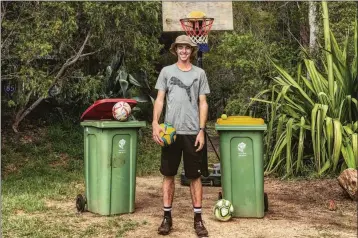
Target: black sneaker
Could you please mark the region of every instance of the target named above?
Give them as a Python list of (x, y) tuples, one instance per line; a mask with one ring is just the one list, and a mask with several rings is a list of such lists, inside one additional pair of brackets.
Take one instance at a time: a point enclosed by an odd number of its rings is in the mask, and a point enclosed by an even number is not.
[(194, 228), (196, 233), (198, 237), (208, 237), (208, 232), (204, 225), (203, 226), (203, 221), (201, 220), (199, 221), (194, 221)]
[(159, 228), (158, 229), (158, 234), (163, 235), (168, 235), (172, 227), (172, 219), (168, 217), (164, 217), (162, 222)]

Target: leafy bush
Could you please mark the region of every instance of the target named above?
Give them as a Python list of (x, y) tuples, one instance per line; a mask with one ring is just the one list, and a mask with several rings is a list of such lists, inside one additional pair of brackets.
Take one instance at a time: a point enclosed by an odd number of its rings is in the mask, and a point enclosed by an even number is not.
[[(266, 174), (275, 172), (286, 176), (303, 174), (305, 170), (305, 166), (309, 165), (313, 166), (317, 174), (321, 175), (326, 172), (337, 172), (348, 167), (356, 168), (358, 164), (358, 110), (357, 45), (357, 20), (355, 21), (354, 46), (354, 56), (348, 55), (347, 47), (349, 40), (348, 35), (342, 49), (337, 43), (334, 35), (329, 28), (327, 2), (322, 2), (323, 12), (325, 47), (322, 51), (324, 56), (321, 66), (312, 60), (307, 58), (303, 60), (304, 64), (299, 66), (295, 77), (273, 62), (279, 76), (274, 78), (274, 85), (269, 89), (263, 91), (251, 100), (267, 103), (271, 106), (270, 120), (266, 137)], [(304, 72), (310, 76), (304, 76)], [(266, 98), (260, 99), (267, 94)]]

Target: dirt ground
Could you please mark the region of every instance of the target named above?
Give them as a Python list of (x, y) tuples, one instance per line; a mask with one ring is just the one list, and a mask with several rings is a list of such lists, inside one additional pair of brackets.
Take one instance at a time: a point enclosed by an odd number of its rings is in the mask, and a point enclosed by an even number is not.
[[(217, 200), (220, 187), (204, 187), (203, 206), (203, 218), (209, 233), (209, 237), (220, 238), (241, 238), (289, 238), (300, 237), (304, 238), (323, 237), (332, 237), (336, 238), (343, 237), (357, 237), (357, 203), (353, 201), (343, 192), (336, 179), (288, 181), (266, 177), (264, 185), (269, 201), (269, 210), (262, 219), (254, 219), (234, 218), (227, 222), (220, 222), (214, 219), (212, 208)], [(124, 220), (130, 220), (140, 224), (135, 228), (124, 233), (124, 237), (146, 238), (161, 237), (157, 233), (157, 228), (161, 222), (163, 213), (162, 208), (161, 186), (162, 176), (147, 176), (145, 177), (137, 177), (135, 213), (119, 215)], [(176, 188), (173, 206), (173, 229), (169, 237), (192, 238), (196, 237), (193, 228), (193, 215), (189, 187), (180, 185), (179, 177), (177, 175)], [(109, 218), (105, 216), (100, 216), (87, 212), (77, 216), (73, 201), (51, 201), (46, 206), (55, 208), (46, 212), (46, 220), (53, 222), (66, 220), (73, 226), (83, 229), (99, 224), (105, 224)], [(328, 206), (330, 199), (335, 201), (337, 209), (333, 211), (328, 210)], [(84, 189), (83, 183), (71, 185), (79, 191)], [(96, 237), (114, 237), (112, 230), (109, 235), (105, 232)], [(218, 141), (214, 139), (214, 144), (217, 149)], [(209, 145), (208, 150), (212, 152)]]
[[(357, 237), (357, 204), (351, 200), (345, 195), (335, 179), (307, 181), (282, 181), (277, 179), (265, 178), (265, 190), (269, 198), (269, 210), (262, 219), (249, 218), (251, 219), (235, 218), (227, 222), (220, 222), (215, 220), (211, 210), (217, 199), (221, 187), (204, 187), (203, 208), (203, 219), (211, 237), (269, 237)], [(127, 232), (125, 237), (162, 237), (157, 234), (157, 228), (161, 221), (162, 217), (161, 182), (162, 177), (137, 177), (136, 200), (136, 209), (134, 213), (123, 215), (123, 219), (128, 218), (141, 223), (145, 220), (145, 224), (132, 231)], [(189, 187), (179, 185), (181, 181), (177, 180), (172, 214), (173, 218), (173, 229), (169, 237), (195, 237), (192, 220), (193, 214), (190, 197)], [(336, 210), (331, 212), (328, 208), (329, 200), (334, 200), (337, 206)]]
[[(218, 238), (222, 237), (245, 238), (284, 238), (303, 237), (307, 238), (316, 237), (352, 237), (357, 238), (357, 203), (353, 201), (343, 191), (336, 179), (291, 181), (284, 181), (272, 178), (265, 178), (264, 189), (268, 195), (269, 205), (269, 210), (262, 219), (249, 218), (235, 218), (227, 222), (220, 222), (215, 219), (212, 213), (212, 208), (217, 200), (220, 187), (204, 187), (203, 206), (203, 219), (211, 237)], [(126, 233), (126, 237), (162, 237), (157, 234), (157, 228), (161, 222), (163, 213), (162, 208), (161, 187), (162, 177), (137, 177), (136, 200), (136, 213), (125, 215), (139, 222), (146, 220), (147, 224), (135, 230)], [(175, 194), (172, 213), (173, 219), (173, 229), (168, 237), (196, 237), (193, 228), (193, 215), (189, 187), (180, 185), (179, 176), (177, 176)], [(217, 135), (210, 137), (217, 151), (219, 151), (219, 141)], [(337, 207), (336, 211), (330, 211), (328, 207), (330, 199), (334, 201)], [(209, 144), (207, 152), (213, 152), (213, 148)]]

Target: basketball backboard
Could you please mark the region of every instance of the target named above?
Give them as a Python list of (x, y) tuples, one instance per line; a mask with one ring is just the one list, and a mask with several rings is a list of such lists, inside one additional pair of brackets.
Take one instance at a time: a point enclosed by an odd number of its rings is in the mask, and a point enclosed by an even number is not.
[(186, 18), (189, 13), (193, 11), (200, 11), (205, 13), (207, 18), (214, 18), (214, 22), (211, 30), (233, 30), (233, 14), (232, 1), (219, 2), (213, 1), (202, 2), (200, 1), (184, 2), (186, 1), (162, 1), (163, 25), (163, 31), (168, 32), (183, 31), (179, 19)]

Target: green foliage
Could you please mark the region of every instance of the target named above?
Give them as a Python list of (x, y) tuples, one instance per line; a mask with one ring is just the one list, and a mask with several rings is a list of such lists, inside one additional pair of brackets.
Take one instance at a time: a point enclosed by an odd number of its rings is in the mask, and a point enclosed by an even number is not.
[[(158, 57), (161, 46), (158, 41), (160, 30), (159, 12), (161, 4), (156, 2), (21, 2), (2, 2), (3, 15), (2, 22), (2, 71), (3, 79), (16, 86), (16, 93), (10, 98), (2, 97), (2, 102), (6, 102), (11, 99), (13, 103), (3, 103), (5, 109), (19, 112), (40, 97), (48, 97), (49, 87), (55, 83), (61, 92), (56, 97), (60, 104), (65, 103), (78, 106), (79, 102), (87, 105), (95, 100), (102, 83), (100, 73), (105, 65), (109, 64), (110, 59), (114, 52), (125, 52), (127, 69), (131, 72), (138, 72), (142, 70), (148, 73), (149, 81), (154, 80), (154, 63)], [(76, 63), (65, 69), (64, 74), (58, 75), (60, 69), (68, 59), (72, 59), (83, 43), (88, 32), (90, 36), (84, 48), (83, 55)]]
[(138, 87), (140, 89), (139, 92), (140, 94), (134, 97), (138, 102), (154, 102), (154, 99), (150, 95), (151, 87), (150, 87), (147, 75), (145, 71), (140, 71), (142, 72), (136, 74), (136, 78), (127, 72), (124, 63), (124, 55), (114, 58), (111, 65), (107, 66), (105, 74), (106, 75), (101, 77), (104, 81), (99, 97), (102, 98), (114, 98), (118, 97), (125, 98), (132, 98), (133, 94), (131, 89), (134, 87)]
[[(354, 28), (356, 15), (358, 6), (356, 1), (349, 1), (345, 2), (335, 1), (331, 1), (328, 5), (330, 24), (330, 29), (335, 33), (335, 37), (338, 43), (339, 44), (343, 44), (347, 37), (347, 35), (352, 38), (354, 35)], [(348, 44), (347, 47), (348, 55), (353, 57), (354, 53), (354, 44)], [(323, 29), (323, 22), (319, 22), (319, 27)], [(321, 38), (323, 38), (324, 31), (320, 31)]]
[[(286, 29), (286, 27), (282, 27), (280, 20), (282, 16), (275, 13), (276, 9), (282, 3), (275, 3), (233, 2), (234, 20), (234, 31), (230, 31), (223, 33), (212, 32), (209, 38), (210, 48), (210, 52), (204, 56), (204, 68), (207, 73), (211, 90), (209, 101), (210, 108), (219, 111), (211, 112), (211, 116), (218, 117), (225, 110), (230, 115), (240, 114), (243, 115), (247, 110), (249, 102), (249, 98), (257, 93), (271, 83), (271, 78), (273, 75), (274, 69), (269, 62), (268, 57), (275, 58), (281, 63), (291, 70), (295, 70), (296, 65), (293, 63), (297, 61), (298, 44), (287, 37), (282, 37), (280, 28)], [(265, 116), (261, 114), (256, 116)]]
[[(65, 119), (61, 124), (57, 123), (51, 126), (48, 130), (46, 135), (46, 139), (51, 145), (51, 149), (57, 154), (65, 153), (69, 156), (74, 159), (81, 160), (83, 156), (83, 128), (78, 125), (71, 122)], [(67, 146), (70, 144), (71, 146)]]
[[(321, 69), (312, 59), (304, 59), (304, 68), (311, 79), (304, 76), (300, 64), (294, 77), (285, 70), (273, 62), (279, 76), (274, 78), (274, 85), (269, 90), (265, 90), (258, 94), (253, 100), (267, 103), (271, 106), (270, 120), (266, 140), (267, 147), (266, 162), (266, 174), (275, 172), (287, 176), (302, 174), (305, 166), (312, 164), (318, 176), (328, 172), (338, 172), (347, 167), (356, 168), (358, 160), (357, 143), (358, 107), (357, 97), (358, 93), (357, 62), (357, 20), (355, 24), (354, 43), (355, 50), (353, 55), (348, 55), (347, 47), (348, 43), (348, 36), (342, 49), (337, 43), (334, 34), (330, 32), (328, 20), (328, 12), (324, 1), (323, 3), (326, 47), (322, 51), (325, 57)], [(268, 100), (257, 99), (267, 94)]]
[[(154, 85), (157, 78), (157, 70), (168, 63), (173, 63), (175, 59), (168, 53), (163, 52), (161, 42), (168, 42), (169, 37), (175, 39), (174, 34), (162, 34), (161, 25), (161, 2), (13, 2), (1, 2), (2, 10), (2, 66), (1, 70), (3, 83), (9, 83), (16, 86), (16, 92), (13, 96), (2, 95), (2, 105), (5, 113), (13, 117), (23, 109), (27, 108), (41, 96), (48, 98), (49, 88), (55, 83), (56, 95), (51, 98), (60, 107), (66, 110), (81, 111), (102, 95), (105, 78), (103, 71), (110, 63), (116, 52), (122, 52), (126, 57), (125, 71), (130, 72), (135, 79), (139, 80), (144, 74), (150, 85)], [(209, 38), (210, 52), (204, 55), (204, 65), (212, 91), (208, 98), (211, 118), (219, 116), (225, 110), (230, 114), (244, 114), (247, 110), (249, 98), (272, 83), (274, 68), (267, 58), (272, 58), (292, 75), (297, 69), (297, 63), (302, 53), (299, 48), (299, 43), (307, 40), (308, 26), (307, 16), (308, 4), (304, 2), (242, 2), (233, 2), (234, 31), (218, 32), (211, 32)], [(339, 44), (343, 43), (346, 35), (353, 36), (354, 32), (352, 23), (356, 8), (356, 2), (333, 2), (329, 5), (331, 12), (331, 25)], [(74, 64), (67, 68), (58, 81), (56, 77), (63, 64), (79, 50), (88, 32), (90, 36), (82, 54), (91, 54), (82, 57)], [(130, 90), (136, 97), (143, 93), (143, 87)], [(354, 50), (353, 44), (347, 44), (348, 57)], [(267, 117), (263, 106), (256, 116)], [(323, 31), (318, 37), (323, 40)], [(131, 72), (142, 72), (139, 76)], [(319, 24), (319, 29), (324, 28)], [(144, 94), (150, 94), (147, 90)]]

